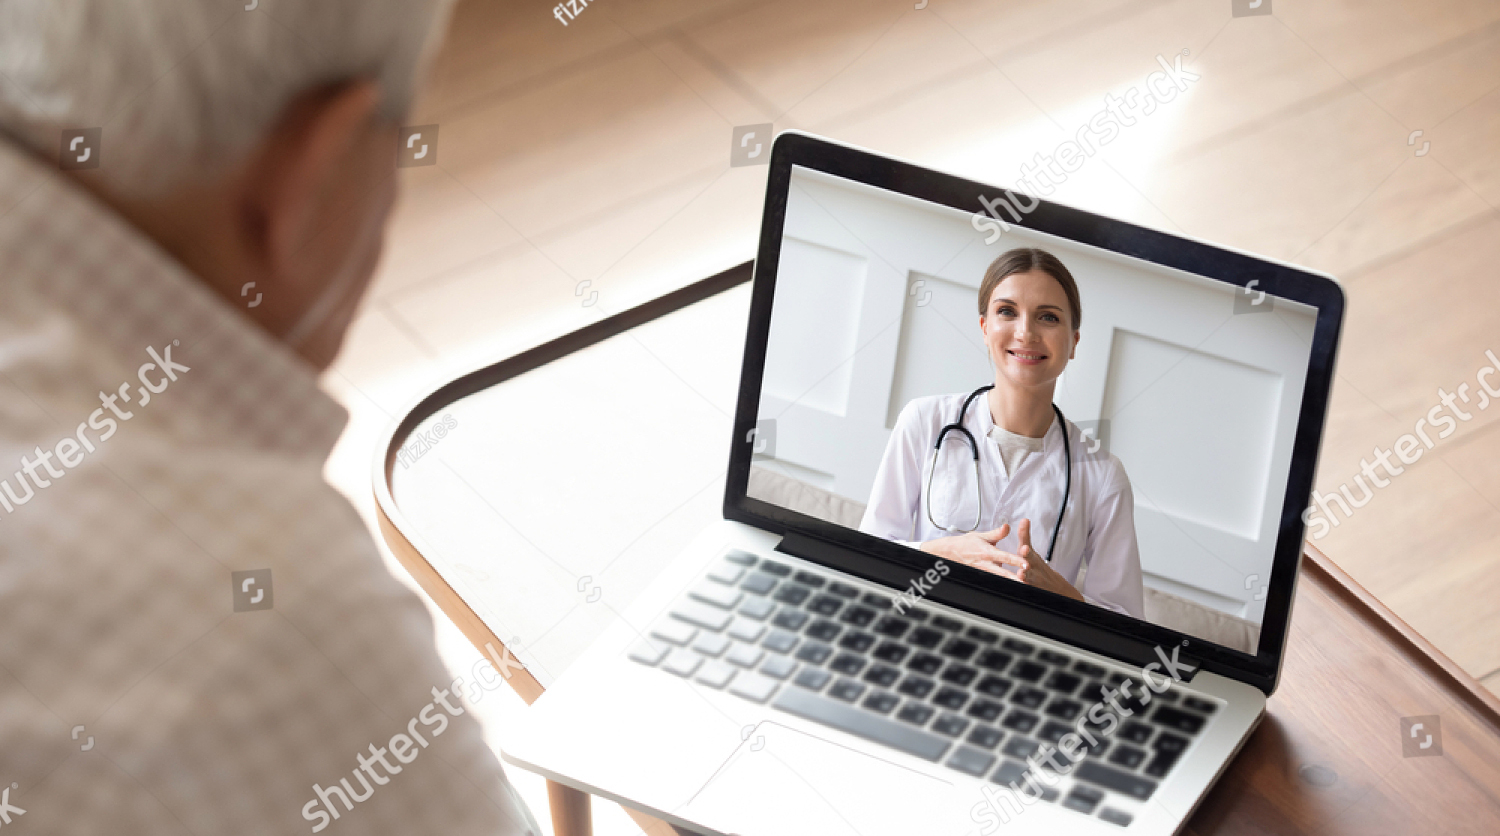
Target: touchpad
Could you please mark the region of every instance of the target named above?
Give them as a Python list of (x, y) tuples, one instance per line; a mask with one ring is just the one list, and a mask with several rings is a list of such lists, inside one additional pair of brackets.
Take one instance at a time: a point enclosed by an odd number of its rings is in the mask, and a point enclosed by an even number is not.
[(863, 836), (925, 834), (960, 834), (973, 828), (963, 811), (982, 799), (976, 794), (966, 806), (954, 785), (869, 754), (770, 722), (761, 722), (680, 812), (687, 818), (720, 832), (747, 836), (784, 836), (789, 833), (822, 836)]

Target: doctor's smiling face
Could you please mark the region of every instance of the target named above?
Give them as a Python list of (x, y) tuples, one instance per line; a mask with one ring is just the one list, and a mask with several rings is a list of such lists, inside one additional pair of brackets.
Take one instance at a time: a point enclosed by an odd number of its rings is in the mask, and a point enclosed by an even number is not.
[(980, 325), (989, 354), (999, 375), (1015, 388), (1024, 390), (1046, 387), (1049, 402), (1051, 389), (1073, 355), (1079, 338), (1071, 303), (1060, 281), (1042, 270), (1034, 269), (1007, 275), (994, 286)]

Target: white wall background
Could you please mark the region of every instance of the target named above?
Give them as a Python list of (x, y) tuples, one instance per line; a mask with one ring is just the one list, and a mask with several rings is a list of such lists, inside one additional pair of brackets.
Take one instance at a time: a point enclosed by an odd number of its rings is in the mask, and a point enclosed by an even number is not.
[(776, 420), (775, 470), (861, 503), (866, 502), (894, 420), (904, 404), (917, 396), (971, 390), (994, 379), (979, 329), (977, 290), (985, 269), (998, 254), (1018, 246), (1044, 247), (1062, 259), (1078, 281), (1084, 314), (1078, 353), (1058, 385), (1056, 401), (1072, 422), (1108, 419), (1108, 448), (1124, 462), (1135, 494), (1137, 528), (1146, 584), (1259, 623), (1264, 604), (1255, 597), (1267, 581), (1314, 325), (1315, 310), (1277, 297), (1270, 313), (1234, 315), (1234, 291), (1215, 281), (1014, 227), (987, 246), (969, 214), (799, 168), (792, 175), (759, 415)]

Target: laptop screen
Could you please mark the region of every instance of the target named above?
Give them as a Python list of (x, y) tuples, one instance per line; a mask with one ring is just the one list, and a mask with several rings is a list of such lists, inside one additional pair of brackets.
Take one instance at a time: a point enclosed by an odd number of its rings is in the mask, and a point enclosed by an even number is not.
[[(1031, 205), (1025, 195), (997, 191), (969, 212), (797, 165), (790, 168), (746, 497), (984, 570), (996, 588), (1019, 582), (1252, 655), (1257, 653), (1317, 321), (1317, 308), (1266, 291), (1252, 278), (1244, 287), (1020, 225)], [(922, 590), (906, 590), (895, 603), (916, 606)]]

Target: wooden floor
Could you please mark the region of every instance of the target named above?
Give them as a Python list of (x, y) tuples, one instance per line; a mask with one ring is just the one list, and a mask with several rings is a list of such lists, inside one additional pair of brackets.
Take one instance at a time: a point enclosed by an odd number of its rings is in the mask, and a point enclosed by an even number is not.
[[(1271, 15), (1233, 17), (1230, 0), (1023, 2), (838, 0), (596, 0), (565, 27), (544, 4), (465, 0), (413, 124), (439, 124), (438, 165), (401, 170), (404, 192), (375, 288), (327, 385), (355, 415), (329, 475), (365, 508), (374, 431), (429, 385), (753, 257), (766, 168), (729, 166), (731, 129), (756, 122), (816, 132), (984, 181), (1014, 183), (1021, 163), (1056, 146), (1105, 104), (1178, 55), (1200, 79), (1071, 175), (1055, 198), (1073, 205), (1331, 272), (1345, 285), (1349, 307), (1318, 487), (1335, 492), (1377, 447), (1389, 448), (1458, 385), (1474, 383), (1487, 351), (1500, 348), (1500, 5), (1490, 0), (1264, 1)], [(1479, 412), (1323, 539), (1318, 546), (1471, 674), (1500, 688), (1500, 407)]]

